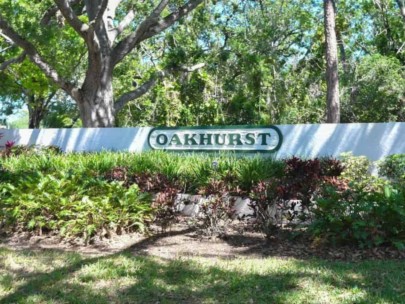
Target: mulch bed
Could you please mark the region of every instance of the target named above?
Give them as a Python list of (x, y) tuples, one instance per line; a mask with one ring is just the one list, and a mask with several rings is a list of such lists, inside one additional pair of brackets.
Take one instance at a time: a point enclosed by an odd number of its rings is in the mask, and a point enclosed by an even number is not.
[(270, 239), (266, 239), (264, 235), (249, 228), (242, 222), (235, 222), (228, 229), (227, 233), (219, 237), (208, 237), (203, 235), (195, 229), (189, 227), (186, 218), (171, 226), (169, 230), (163, 232), (156, 226), (148, 236), (138, 234), (114, 235), (109, 239), (95, 240), (92, 244), (85, 246), (78, 240), (64, 240), (55, 235), (31, 236), (26, 233), (18, 233), (0, 237), (0, 246), (19, 249), (52, 249), (72, 251), (93, 255), (104, 255), (125, 251), (129, 251), (136, 255), (150, 255), (168, 259), (187, 257), (198, 257), (230, 259), (237, 258), (257, 258), (274, 257), (304, 259), (321, 259), (343, 261), (377, 260), (398, 259), (405, 260), (405, 252), (392, 247), (381, 247), (369, 249), (350, 246), (333, 246), (317, 243), (312, 240), (303, 233), (297, 234), (286, 229), (281, 230)]

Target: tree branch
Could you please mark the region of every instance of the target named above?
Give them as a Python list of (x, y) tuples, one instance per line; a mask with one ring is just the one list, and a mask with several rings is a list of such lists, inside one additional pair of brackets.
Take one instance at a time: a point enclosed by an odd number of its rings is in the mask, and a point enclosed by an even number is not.
[(102, 2), (99, 11), (97, 13), (95, 20), (95, 27), (98, 27), (102, 21), (103, 17), (108, 5), (108, 0), (102, 0)]
[(0, 53), (4, 53), (8, 50), (14, 47), (14, 45), (11, 45), (3, 49), (0, 49)]
[(60, 77), (56, 70), (51, 67), (40, 55), (33, 44), (28, 41), (17, 33), (10, 27), (5, 19), (0, 14), (0, 28), (4, 33), (8, 37), (12, 40), (13, 43), (22, 48), (31, 61), (39, 67), (45, 74), (49, 78), (60, 87), (72, 96), (76, 93), (77, 87), (76, 89), (74, 85)]
[(155, 35), (161, 32), (169, 27), (177, 21), (184, 16), (188, 14), (204, 1), (205, 0), (190, 0), (188, 3), (178, 9), (178, 11), (171, 14), (166, 17), (155, 26), (149, 28), (145, 35), (141, 37), (141, 41), (142, 41)]
[(175, 71), (189, 72), (193, 72), (204, 67), (205, 65), (205, 63), (200, 63), (193, 66), (182, 66), (175, 68), (173, 68), (169, 70), (170, 72)]
[(115, 65), (123, 59), (136, 45), (136, 44), (140, 42), (139, 38), (147, 31), (147, 29), (156, 24), (159, 18), (160, 14), (167, 5), (169, 0), (161, 0), (160, 2), (150, 14), (150, 15), (143, 20), (138, 26), (135, 31), (126, 37), (114, 48), (113, 53), (113, 65)]
[(54, 0), (57, 6), (67, 21), (78, 34), (86, 41), (88, 40), (88, 36), (87, 35), (89, 28), (89, 26), (81, 21), (75, 13), (70, 5), (68, 0)]
[(25, 60), (26, 54), (24, 51), (22, 54), (16, 57), (10, 59), (4, 62), (0, 65), (0, 72), (6, 69), (9, 65), (17, 63), (20, 63)]
[(14, 43), (11, 38), (10, 38), (1, 31), (0, 32), (0, 36), (4, 38), (3, 39), (7, 42), (6, 43), (13, 46), (14, 44)]
[(165, 72), (159, 72), (151, 77), (151, 78), (136, 89), (132, 91), (125, 93), (119, 97), (117, 101), (114, 105), (115, 111), (116, 113), (122, 109), (129, 101), (136, 99), (144, 95), (145, 94), (155, 85), (157, 81), (165, 76)]
[(49, 105), (52, 100), (52, 99), (56, 94), (57, 91), (55, 90), (56, 91), (51, 91), (51, 92), (48, 96), (46, 100), (43, 104), (43, 110), (47, 109)]
[(148, 80), (135, 90), (128, 92), (119, 97), (117, 101), (114, 106), (116, 112), (120, 111), (129, 101), (139, 98), (145, 94), (155, 85), (157, 81), (169, 75), (173, 72), (177, 71), (188, 72), (192, 72), (197, 70), (205, 66), (205, 63), (201, 63), (193, 66), (187, 67), (189, 66), (183, 66), (172, 68), (167, 69), (162, 71), (159, 71), (152, 76)]
[(51, 18), (56, 14), (59, 9), (57, 6), (52, 6), (46, 11), (41, 20), (40, 23), (43, 26), (49, 25)]
[(152, 11), (150, 15), (141, 22), (135, 31), (119, 42), (113, 51), (113, 65), (117, 64), (138, 44), (144, 40), (157, 34), (169, 27), (178, 20), (189, 13), (199, 5), (204, 0), (191, 0), (186, 4), (181, 7), (175, 12), (171, 14), (159, 21), (161, 13), (168, 3), (168, 0), (161, 0), (157, 7)]
[(133, 10), (130, 10), (120, 23), (118, 25), (116, 28), (112, 29), (113, 34), (112, 35), (112, 41), (113, 41), (127, 28), (134, 19), (135, 15)]
[[(51, 18), (54, 17), (59, 9), (57, 6), (51, 6), (51, 7), (47, 9), (42, 18), (40, 22), (41, 25), (44, 26), (49, 25)], [(71, 6), (80, 2), (80, 0), (70, 0)]]

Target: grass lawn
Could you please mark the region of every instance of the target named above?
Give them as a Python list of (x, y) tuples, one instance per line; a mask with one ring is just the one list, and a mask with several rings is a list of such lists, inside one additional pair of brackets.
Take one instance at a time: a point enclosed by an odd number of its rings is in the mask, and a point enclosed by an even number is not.
[(237, 259), (227, 260), (200, 258), (182, 258), (171, 260), (146, 256), (135, 256), (130, 251), (101, 257), (90, 257), (74, 253), (52, 250), (30, 250), (16, 251), (0, 247), (0, 303), (235, 303), (405, 303), (405, 261), (369, 261), (352, 263), (315, 260), (310, 261), (294, 259), (268, 258), (264, 259)]

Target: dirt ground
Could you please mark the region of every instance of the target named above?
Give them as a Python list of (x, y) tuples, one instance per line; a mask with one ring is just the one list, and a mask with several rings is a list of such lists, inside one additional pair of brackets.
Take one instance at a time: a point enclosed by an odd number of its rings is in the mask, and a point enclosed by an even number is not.
[(86, 255), (99, 256), (116, 253), (123, 251), (129, 251), (136, 255), (149, 255), (169, 259), (173, 259), (181, 257), (198, 257), (230, 259), (239, 258), (257, 258), (274, 257), (308, 259), (317, 258), (331, 260), (341, 260), (354, 261), (368, 259), (405, 259), (405, 251), (400, 251), (394, 248), (384, 247), (373, 249), (361, 249), (348, 246), (334, 247), (317, 244), (301, 235), (294, 237), (286, 231), (282, 231), (270, 239), (266, 239), (263, 234), (249, 230), (241, 223), (234, 223), (223, 237), (207, 237), (200, 234), (183, 220), (170, 227), (167, 231), (162, 232), (160, 228), (156, 227), (147, 235), (143, 235), (136, 233), (121, 235), (115, 235), (108, 239), (96, 240), (91, 244), (86, 246), (78, 240), (63, 240), (58, 237), (50, 235), (38, 236), (31, 236), (22, 233), (0, 237), (0, 247), (5, 247), (19, 249), (53, 249), (79, 252)]

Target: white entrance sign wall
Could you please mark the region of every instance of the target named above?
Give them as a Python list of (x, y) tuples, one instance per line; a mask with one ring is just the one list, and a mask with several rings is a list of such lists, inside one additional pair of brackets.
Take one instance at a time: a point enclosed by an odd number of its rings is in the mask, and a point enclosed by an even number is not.
[(105, 150), (141, 152), (149, 149), (147, 141), (148, 135), (152, 128), (147, 127), (141, 128), (83, 128), (61, 129), (10, 129), (0, 130), (0, 134), (4, 133), (5, 136), (0, 140), (0, 148), (5, 145), (6, 140), (13, 141), (20, 145), (55, 145), (60, 147), (63, 151), (68, 152), (76, 151), (81, 152), (88, 151), (92, 152)]
[[(273, 153), (266, 153), (262, 155), (273, 155), (277, 158), (284, 158), (294, 155), (302, 157), (338, 156), (343, 152), (351, 151), (355, 155), (365, 155), (371, 160), (377, 160), (389, 155), (399, 153), (405, 153), (405, 123), (358, 123), (354, 124), (324, 124), (278, 125), (283, 137), (281, 148)], [(26, 145), (30, 144), (47, 145), (57, 145), (65, 151), (101, 151), (105, 150), (138, 152), (150, 150), (148, 142), (148, 136), (152, 128), (148, 127), (136, 128), (70, 129), (39, 129), (34, 130), (22, 129), (0, 129), (0, 147), (5, 145), (6, 141), (14, 141), (18, 144)], [(241, 131), (245, 127), (241, 126)]]

